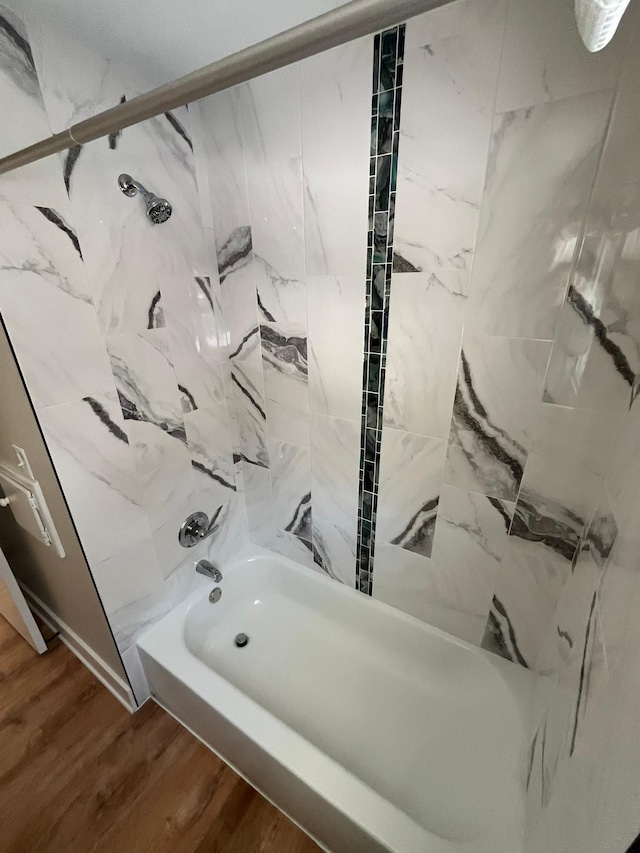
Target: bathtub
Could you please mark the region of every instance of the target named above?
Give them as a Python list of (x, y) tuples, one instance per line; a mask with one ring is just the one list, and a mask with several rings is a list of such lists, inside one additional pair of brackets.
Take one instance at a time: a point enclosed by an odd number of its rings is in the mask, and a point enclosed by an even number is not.
[[(138, 645), (153, 698), (302, 828), (327, 852), (353, 853), (517, 853), (522, 850), (526, 716), (530, 679), (524, 670), (269, 551), (252, 547), (223, 568), (222, 597), (215, 605), (207, 599), (213, 582), (203, 582), (198, 591), (143, 635)], [(242, 632), (250, 637), (245, 647), (237, 647), (235, 637)]]

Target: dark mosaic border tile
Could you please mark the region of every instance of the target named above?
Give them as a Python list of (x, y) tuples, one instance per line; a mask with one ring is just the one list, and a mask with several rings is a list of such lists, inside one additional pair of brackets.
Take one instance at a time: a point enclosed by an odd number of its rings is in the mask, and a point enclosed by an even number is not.
[(369, 227), (367, 245), (366, 308), (365, 312), (358, 520), (356, 559), (356, 588), (368, 595), (372, 593), (375, 539), (386, 366), (386, 358), (393, 258), (393, 241), (404, 49), (406, 24), (378, 33), (374, 39), (372, 76), (373, 80), (371, 125), (369, 199)]

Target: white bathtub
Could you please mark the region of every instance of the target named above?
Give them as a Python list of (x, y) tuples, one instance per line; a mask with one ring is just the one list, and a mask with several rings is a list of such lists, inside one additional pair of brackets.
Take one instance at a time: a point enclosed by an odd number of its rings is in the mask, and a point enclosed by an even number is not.
[[(271, 552), (254, 548), (223, 568), (222, 598), (216, 605), (208, 602), (209, 583), (146, 633), (138, 644), (153, 697), (326, 849), (334, 853), (392, 851), (407, 853), (517, 853), (521, 851), (528, 674), (523, 670)], [(245, 648), (235, 647), (234, 638), (242, 631), (251, 637)]]

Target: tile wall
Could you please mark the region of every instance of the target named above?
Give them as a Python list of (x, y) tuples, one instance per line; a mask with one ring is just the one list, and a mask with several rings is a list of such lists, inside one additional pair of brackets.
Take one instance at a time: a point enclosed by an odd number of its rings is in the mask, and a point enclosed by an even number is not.
[[(247, 538), (532, 669), (595, 506), (638, 359), (625, 281), (594, 296), (586, 263), (614, 264), (612, 252), (598, 249), (598, 211), (588, 203), (625, 52), (624, 30), (606, 51), (590, 57), (579, 43), (568, 4), (554, 0), (459, 0), (379, 36), (364, 38), (68, 153), (2, 185), (7, 234), (0, 303), (92, 568), (123, 652), (129, 650), (136, 632), (189, 590), (192, 566), (174, 540), (178, 524), (193, 508), (219, 514), (219, 532), (207, 546), (220, 557), (231, 553)], [(16, 103), (29, 92), (33, 139), (133, 95), (144, 85), (74, 44), (53, 43), (39, 32), (33, 41), (42, 94), (19, 42), (9, 39), (3, 84)], [(151, 230), (137, 201), (120, 196), (115, 180), (125, 169), (173, 202), (175, 214), (167, 224)], [(35, 312), (17, 295), (17, 281), (29, 281)], [(571, 266), (586, 223), (587, 240), (577, 267)], [(625, 186), (623, 208), (633, 217), (633, 201)], [(7, 138), (6, 150), (30, 140)]]
[[(215, 259), (210, 267), (200, 216), (188, 110), (182, 109), (12, 173), (0, 181), (0, 307), (93, 575), (130, 677), (137, 679), (134, 636), (188, 592), (193, 582), (193, 555), (177, 545), (178, 526), (190, 512), (200, 508), (218, 519), (215, 535), (196, 550), (225, 558), (244, 540), (244, 507), (236, 488), (233, 456), (234, 428), (225, 400), (226, 333), (221, 311)], [(21, 119), (3, 124), (0, 140), (4, 154), (134, 95), (121, 71), (76, 45), (36, 36), (33, 51), (21, 23), (5, 12), (0, 13), (0, 95), (4, 108)], [(140, 199), (128, 199), (117, 190), (118, 174), (124, 170), (173, 202), (175, 214), (164, 226), (151, 227)], [(138, 697), (144, 698), (145, 685), (136, 681)]]
[[(589, 488), (586, 471), (601, 474), (591, 489), (590, 519), (569, 568), (555, 577), (557, 606), (539, 644), (531, 730), (527, 812), (527, 853), (553, 849), (590, 853), (606, 850), (625, 852), (638, 834), (638, 662), (640, 658), (638, 619), (640, 613), (638, 507), (640, 428), (636, 378), (640, 365), (640, 274), (639, 257), (640, 167), (637, 100), (640, 72), (637, 48), (640, 22), (636, 13), (619, 84), (614, 111), (588, 210), (586, 229), (560, 316), (545, 388), (545, 398), (568, 414), (553, 433), (547, 423), (545, 456), (559, 450), (558, 435), (565, 435), (563, 452), (582, 484), (583, 492), (575, 490), (574, 507)], [(546, 483), (555, 484), (560, 475), (545, 469)], [(524, 589), (513, 592), (524, 602)], [(555, 489), (567, 488), (567, 484), (558, 482)]]
[(196, 139), (196, 160), (203, 197), (203, 219), (213, 230), (221, 284), (222, 302), (230, 332), (229, 397), (236, 410), (239, 442), (235, 451), (245, 492), (250, 539), (353, 586), (355, 582), (358, 486), (368, 214), (372, 38), (366, 38), (265, 76), (233, 90), (205, 99), (191, 109), (200, 116), (200, 134)]
[[(563, 349), (577, 296), (568, 287), (626, 44), (623, 31), (609, 50), (591, 57), (583, 50), (568, 5), (557, 0), (456, 2), (380, 35), (355, 42), (200, 102), (195, 149), (205, 222), (214, 231), (223, 305), (230, 329), (231, 399), (236, 407), (239, 441), (235, 456), (245, 492), (250, 538), (461, 637), (532, 668), (595, 501), (619, 415), (573, 399)], [(595, 310), (582, 305), (582, 321)]]
[[(636, 833), (637, 605), (638, 374), (640, 367), (637, 249), (640, 174), (634, 144), (640, 132), (636, 104), (640, 67), (628, 21), (610, 47), (595, 56), (584, 52), (573, 26), (571, 4), (562, 0), (461, 0), (376, 37), (367, 37), (1, 179), (0, 306), (119, 646), (134, 676), (133, 638), (190, 589), (193, 564), (175, 544), (176, 527), (190, 510), (203, 508), (220, 519), (215, 536), (198, 552), (223, 559), (249, 539), (540, 673), (533, 700), (526, 850), (622, 851)], [(130, 96), (145, 85), (80, 48), (35, 34), (33, 54), (21, 23), (2, 13), (0, 95), (23, 119), (2, 129), (2, 154)], [(115, 182), (120, 171), (129, 171), (175, 205), (170, 223), (151, 230), (137, 201), (120, 196)]]

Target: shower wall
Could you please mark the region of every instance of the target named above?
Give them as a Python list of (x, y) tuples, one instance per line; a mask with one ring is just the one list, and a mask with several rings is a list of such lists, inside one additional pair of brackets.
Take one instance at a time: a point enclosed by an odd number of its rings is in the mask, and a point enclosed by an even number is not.
[[(611, 251), (595, 255), (589, 238), (572, 274), (627, 42), (628, 24), (603, 53), (587, 55), (577, 37), (570, 4), (556, 0), (460, 0), (377, 36), (356, 41), (2, 178), (5, 218), (0, 305), (98, 587), (129, 670), (135, 675), (134, 636), (191, 590), (194, 558), (231, 556), (247, 538), (532, 669), (575, 566), (624, 418), (639, 359), (631, 304), (580, 279), (586, 258), (611, 266)], [(2, 94), (25, 120), (3, 130), (3, 151), (11, 150), (143, 91), (148, 86), (71, 39), (33, 29), (31, 43), (17, 22), (3, 31)], [(138, 199), (128, 200), (116, 189), (118, 173), (126, 170), (175, 205), (167, 224), (151, 229)], [(178, 525), (195, 508), (218, 516), (216, 535), (189, 554), (175, 544)], [(598, 186), (624, 183), (601, 170)], [(595, 228), (591, 204), (586, 235)]]
[[(226, 339), (216, 274), (211, 272), (197, 197), (188, 109), (183, 108), (1, 178), (0, 307), (93, 575), (138, 698), (145, 698), (133, 645), (135, 634), (188, 593), (194, 581), (193, 561), (207, 554), (223, 559), (243, 541), (244, 509), (235, 487), (233, 422), (226, 405), (224, 358)], [(75, 43), (34, 31), (31, 44), (22, 26), (10, 13), (1, 13), (0, 94), (5, 112), (16, 120), (3, 122), (1, 141), (3, 155), (136, 94), (124, 72)], [(175, 214), (167, 223), (153, 229), (145, 216), (142, 201), (123, 197), (116, 184), (119, 172), (126, 171), (173, 202)], [(177, 532), (186, 515), (201, 508), (217, 519), (215, 535), (189, 553), (177, 545)]]
[(638, 616), (640, 612), (639, 561), (640, 406), (636, 396), (640, 340), (640, 165), (637, 96), (640, 85), (640, 61), (636, 45), (640, 32), (636, 16), (611, 123), (588, 212), (584, 241), (574, 265), (567, 299), (561, 313), (549, 370), (550, 392), (560, 403), (616, 417), (619, 425), (614, 437), (615, 447), (603, 469), (591, 518), (563, 587), (553, 619), (544, 632), (537, 664), (540, 676), (535, 683), (531, 735), (527, 812), (527, 852), (557, 850), (593, 852), (625, 851), (640, 831), (638, 771), (638, 670), (640, 658)]
[[(196, 164), (205, 224), (212, 229), (230, 338), (231, 391), (237, 411), (240, 461), (251, 539), (532, 669), (593, 509), (638, 359), (634, 345), (628, 347), (628, 375), (620, 375), (616, 333), (607, 332), (608, 309), (568, 286), (629, 34), (623, 29), (607, 51), (589, 56), (578, 39), (570, 3), (486, 0), (453, 4), (409, 21), (378, 39), (365, 38), (199, 102)], [(603, 340), (602, 351), (583, 360), (574, 345), (581, 334)], [(591, 394), (603, 392), (616, 398), (616, 405), (593, 405)]]

